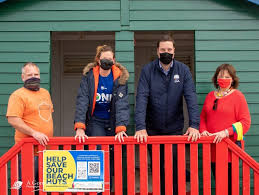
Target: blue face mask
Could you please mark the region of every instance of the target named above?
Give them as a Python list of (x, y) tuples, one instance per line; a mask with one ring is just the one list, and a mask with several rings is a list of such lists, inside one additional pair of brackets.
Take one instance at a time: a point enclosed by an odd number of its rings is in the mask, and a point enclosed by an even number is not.
[(34, 91), (38, 91), (40, 88), (40, 79), (35, 77), (31, 77), (33, 78), (27, 79), (24, 83), (24, 87), (27, 89)]

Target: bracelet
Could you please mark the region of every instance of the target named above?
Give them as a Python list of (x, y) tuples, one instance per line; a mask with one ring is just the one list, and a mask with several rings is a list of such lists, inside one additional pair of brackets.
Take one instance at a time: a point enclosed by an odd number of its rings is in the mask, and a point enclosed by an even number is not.
[(226, 134), (226, 137), (229, 137), (229, 133), (227, 129), (224, 130)]

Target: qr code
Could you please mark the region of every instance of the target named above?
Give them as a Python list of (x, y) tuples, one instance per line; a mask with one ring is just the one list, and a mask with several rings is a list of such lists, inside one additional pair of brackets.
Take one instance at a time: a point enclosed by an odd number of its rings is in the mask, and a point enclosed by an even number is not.
[(88, 175), (91, 176), (89, 175), (94, 176), (100, 176), (100, 162), (96, 162), (90, 161), (92, 162), (88, 162)]
[(87, 162), (82, 162), (78, 161), (77, 164), (77, 179), (87, 179)]

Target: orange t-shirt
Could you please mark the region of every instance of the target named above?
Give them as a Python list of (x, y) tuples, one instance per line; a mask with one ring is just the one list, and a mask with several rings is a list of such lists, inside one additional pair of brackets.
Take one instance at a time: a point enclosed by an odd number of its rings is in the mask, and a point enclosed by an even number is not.
[[(41, 87), (39, 91), (32, 91), (27, 89), (23, 87), (19, 89), (12, 93), (9, 99), (7, 111), (6, 115), (7, 117), (11, 116), (15, 116), (20, 118), (30, 127), (36, 131), (43, 133), (49, 137), (53, 137), (53, 120), (52, 118), (53, 106), (49, 92)], [(15, 136), (15, 143), (18, 143), (21, 139), (27, 137), (31, 137), (23, 133), (16, 129)]]

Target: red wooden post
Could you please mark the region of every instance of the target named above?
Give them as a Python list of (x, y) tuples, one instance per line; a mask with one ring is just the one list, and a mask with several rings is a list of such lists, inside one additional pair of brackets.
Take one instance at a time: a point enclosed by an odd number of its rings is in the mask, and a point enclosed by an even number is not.
[(232, 194), (235, 195), (239, 195), (239, 186), (240, 188), (239, 183), (239, 158), (236, 154), (232, 152), (231, 154), (232, 158), (231, 160), (232, 166), (232, 172), (231, 170), (232, 176)]
[(259, 194), (259, 173), (256, 173), (254, 170), (254, 195)]
[(39, 195), (45, 195), (48, 193), (44, 192), (43, 191), (43, 152), (46, 148), (44, 146), (40, 145), (38, 145), (39, 161), (38, 159), (39, 163), (38, 161), (39, 171), (38, 169), (39, 173)]
[(105, 188), (104, 188), (105, 190), (103, 194), (104, 195), (110, 195), (110, 154), (109, 145), (102, 145), (102, 150), (104, 150), (104, 161), (105, 165), (104, 170), (104, 176)]
[(191, 190), (191, 194), (194, 195), (198, 195), (198, 190), (199, 192), (198, 185), (198, 144), (190, 144), (190, 173)]
[(0, 168), (0, 175), (1, 179), (0, 186), (0, 194), (3, 195), (7, 195), (8, 193), (8, 185), (7, 187), (8, 182), (7, 179), (8, 181), (7, 168), (7, 164), (6, 164)]
[(24, 143), (24, 144), (21, 149), (21, 162), (22, 180), (23, 184), (22, 185), (22, 194), (31, 195), (35, 194), (34, 193), (34, 171), (34, 148), (32, 143)]
[(164, 154), (165, 160), (164, 158), (165, 166), (165, 194), (168, 195), (172, 195), (173, 193), (173, 171), (177, 171), (175, 170), (173, 170), (173, 161), (172, 148), (172, 144), (165, 144), (164, 147)]
[(130, 144), (128, 145), (127, 146), (127, 190), (128, 194), (135, 194), (135, 145), (131, 144)]
[(115, 146), (114, 144), (114, 170), (115, 186), (115, 195), (122, 195), (123, 191), (122, 177), (122, 145), (120, 145), (116, 144)]
[(243, 160), (243, 195), (250, 195), (250, 168)]
[(153, 144), (152, 147), (152, 182), (153, 190), (153, 194), (159, 195), (160, 193), (160, 145), (158, 144)]
[(178, 157), (178, 194), (181, 195), (186, 195), (186, 169), (185, 162), (186, 164), (185, 155), (185, 144), (178, 144), (178, 149), (177, 153)]
[(145, 143), (139, 145), (139, 146), (140, 166), (140, 195), (147, 195), (148, 193), (148, 169), (147, 152), (147, 144), (143, 144)]
[(227, 143), (223, 141), (219, 142), (221, 143), (216, 144), (216, 195), (227, 195), (228, 193), (228, 150)]
[(12, 186), (11, 190), (11, 194), (14, 195), (18, 195), (18, 191), (19, 193), (18, 189), (13, 188), (14, 184), (18, 181), (18, 155), (15, 155), (11, 160), (11, 188)]
[[(84, 150), (84, 145), (76, 145), (76, 150)], [(84, 192), (77, 192), (77, 195), (84, 195)]]
[(202, 160), (203, 162), (203, 194), (210, 195), (211, 195), (211, 149), (210, 144), (203, 144)]

